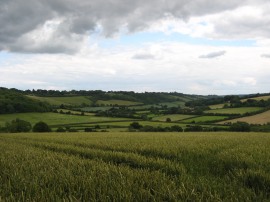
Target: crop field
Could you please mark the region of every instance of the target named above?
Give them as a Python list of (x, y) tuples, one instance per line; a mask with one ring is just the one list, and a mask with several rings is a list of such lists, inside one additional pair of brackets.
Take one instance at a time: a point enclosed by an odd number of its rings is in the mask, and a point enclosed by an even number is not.
[[(259, 101), (262, 100), (266, 100), (270, 99), (270, 96), (259, 96), (261, 97), (248, 98), (251, 99)], [(244, 102), (248, 100), (249, 99), (243, 99), (240, 101)]]
[(227, 118), (229, 117), (226, 116), (199, 116), (201, 117), (197, 117), (188, 119), (181, 121), (184, 123), (194, 123), (192, 122), (197, 123), (211, 122), (215, 122), (226, 119)]
[(179, 121), (185, 119), (194, 117), (194, 115), (190, 115), (178, 114), (172, 114), (168, 115), (164, 115), (156, 117), (155, 117), (151, 120), (158, 121), (166, 121), (168, 117), (169, 119), (170, 117), (171, 121)]
[(238, 121), (242, 122), (246, 122), (250, 124), (265, 124), (270, 123), (270, 111), (267, 111), (265, 112), (251, 116), (244, 117), (230, 120), (226, 121), (220, 122), (220, 124), (225, 124), (223, 123), (229, 122), (233, 123)]
[(31, 96), (27, 96), (30, 98), (42, 101), (47, 102), (52, 105), (62, 105), (60, 104), (69, 105), (80, 105), (85, 104), (89, 105), (93, 103), (92, 102), (89, 98), (82, 96), (63, 97), (45, 97)]
[(114, 105), (125, 106), (140, 105), (143, 103), (137, 102), (135, 102), (123, 100), (105, 100), (107, 101), (102, 100), (98, 100), (96, 103), (96, 104), (101, 105)]
[(243, 107), (241, 108), (231, 108), (217, 109), (209, 110), (205, 111), (205, 113), (209, 113), (224, 114), (242, 114), (259, 111), (263, 109), (264, 108), (258, 107)]
[(264, 133), (86, 133), (40, 134), (32, 133), (30, 134), (0, 134), (0, 201), (7, 201), (214, 201), (270, 201), (270, 134)]
[(30, 122), (32, 124), (34, 124), (40, 121), (44, 121), (45, 122), (49, 125), (59, 125), (77, 123), (85, 123), (111, 121), (115, 121), (128, 120), (130, 119), (124, 118), (103, 117), (91, 116), (70, 115), (55, 113), (19, 113), (15, 114), (10, 114), (0, 115), (0, 125), (4, 126), (6, 122), (9, 122), (16, 119), (17, 118)]

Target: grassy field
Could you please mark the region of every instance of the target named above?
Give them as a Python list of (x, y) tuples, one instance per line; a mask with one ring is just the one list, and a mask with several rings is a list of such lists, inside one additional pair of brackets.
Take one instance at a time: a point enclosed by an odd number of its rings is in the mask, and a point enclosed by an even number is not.
[(98, 100), (95, 104), (102, 105), (114, 105), (125, 106), (140, 105), (144, 103), (136, 102), (129, 101), (123, 100), (105, 100), (107, 101), (102, 100)]
[(209, 110), (205, 111), (205, 113), (209, 113), (224, 114), (244, 114), (250, 112), (254, 112), (262, 110), (264, 108), (256, 107), (244, 107), (240, 108), (233, 108), (217, 109)]
[(0, 134), (0, 201), (7, 201), (214, 201), (270, 201), (270, 135), (265, 133), (120, 133), (114, 133), (38, 134), (33, 133), (29, 134)]
[(82, 96), (64, 97), (45, 97), (31, 96), (27, 96), (30, 98), (42, 101), (47, 102), (52, 105), (58, 105), (58, 106), (62, 104), (67, 105), (80, 105), (85, 104), (89, 105), (93, 103), (92, 102), (89, 98)]
[(170, 115), (164, 115), (156, 117), (155, 117), (151, 120), (158, 121), (166, 121), (167, 118), (170, 118), (172, 122), (173, 121), (178, 121), (189, 118), (194, 117), (194, 115), (188, 115), (176, 114), (172, 114)]
[(198, 123), (211, 122), (215, 122), (226, 119), (227, 118), (229, 117), (226, 116), (202, 116), (198, 117), (192, 118), (185, 120), (181, 121), (184, 123), (193, 123), (191, 122)]
[(210, 105), (210, 107), (209, 105), (210, 109), (220, 109), (224, 107), (224, 104), (218, 104), (214, 105)]
[(88, 112), (92, 112), (103, 111), (111, 109), (113, 107), (107, 106), (103, 107), (88, 107), (80, 108), (81, 111)]
[(270, 123), (270, 111), (267, 111), (256, 115), (245, 117), (235, 119), (227, 121), (223, 121), (219, 123), (222, 124), (229, 122), (233, 123), (238, 121), (250, 123), (248, 124), (265, 124)]
[[(165, 127), (170, 127), (174, 125), (178, 125), (182, 127), (185, 127), (185, 124), (175, 123), (160, 122), (144, 121), (137, 120), (138, 123), (144, 126), (148, 125), (149, 126), (158, 127), (156, 126)], [(124, 127), (128, 128), (133, 121), (117, 121), (117, 122), (99, 123), (98, 123), (99, 126), (103, 126), (120, 127)], [(81, 124), (78, 126), (76, 127), (92, 127), (98, 124), (95, 123), (95, 124), (88, 123), (86, 124)]]
[(91, 116), (70, 115), (55, 113), (19, 113), (17, 114), (10, 114), (0, 115), (0, 125), (4, 126), (7, 121), (9, 122), (17, 118), (30, 122), (32, 124), (34, 124), (40, 121), (44, 121), (45, 122), (49, 125), (58, 125), (76, 123), (85, 123), (111, 121), (115, 121), (128, 120), (130, 119), (122, 118), (103, 117)]
[[(57, 109), (58, 112), (62, 112), (61, 111), (65, 113), (69, 112), (73, 114), (80, 115), (81, 115), (82, 112), (78, 111), (63, 109)], [(84, 112), (84, 115), (87, 116), (94, 116), (95, 114), (96, 113), (92, 113)]]
[[(262, 100), (266, 100), (270, 99), (270, 96), (259, 96), (261, 97), (248, 98), (251, 99), (259, 101)], [(249, 99), (242, 99), (241, 102), (244, 102), (248, 100)]]

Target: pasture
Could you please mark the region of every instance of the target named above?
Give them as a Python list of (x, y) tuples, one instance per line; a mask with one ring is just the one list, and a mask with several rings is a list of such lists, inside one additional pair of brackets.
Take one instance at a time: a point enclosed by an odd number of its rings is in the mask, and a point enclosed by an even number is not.
[(217, 109), (209, 110), (205, 111), (205, 113), (218, 114), (242, 114), (256, 112), (264, 109), (260, 107), (242, 107), (240, 108), (227, 108)]
[(214, 105), (210, 105), (210, 107), (209, 105), (210, 109), (220, 109), (224, 107), (224, 104), (218, 104)]
[(270, 135), (265, 133), (88, 133), (38, 134), (32, 133), (30, 134), (0, 134), (0, 200), (7, 201), (148, 201), (270, 201)]
[(193, 118), (192, 118), (181, 121), (181, 122), (186, 123), (198, 123), (211, 122), (215, 122), (226, 119), (227, 118), (229, 117), (226, 116), (201, 116)]
[(32, 124), (34, 124), (40, 121), (42, 121), (46, 122), (49, 126), (56, 125), (76, 124), (78, 123), (104, 122), (117, 121), (121, 121), (130, 120), (126, 118), (122, 118), (104, 117), (90, 116), (86, 115), (86, 116), (75, 115), (71, 115), (55, 113), (18, 113), (16, 114), (8, 114), (0, 115), (0, 125), (4, 126), (6, 122), (9, 122), (16, 119), (17, 118), (30, 122)]
[(158, 121), (166, 121), (168, 117), (169, 119), (170, 117), (171, 121), (179, 121), (185, 119), (191, 118), (195, 116), (194, 115), (190, 115), (178, 114), (173, 114), (169, 115), (164, 115), (155, 117), (151, 120)]
[(90, 98), (84, 96), (80, 96), (62, 97), (44, 97), (32, 96), (28, 95), (27, 97), (37, 100), (49, 103), (50, 104), (56, 106), (60, 106), (61, 104), (66, 105), (72, 105), (79, 106), (84, 104), (89, 105), (93, 104), (92, 103), (92, 100), (91, 102)]
[(94, 104), (101, 105), (109, 106), (112, 105), (125, 106), (129, 106), (140, 105), (144, 103), (130, 101), (122, 100), (99, 100)]

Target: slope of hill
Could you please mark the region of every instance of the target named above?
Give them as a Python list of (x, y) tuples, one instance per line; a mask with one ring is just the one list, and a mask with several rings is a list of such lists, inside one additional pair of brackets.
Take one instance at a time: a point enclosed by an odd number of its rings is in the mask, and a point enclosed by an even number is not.
[(46, 112), (51, 110), (51, 108), (49, 104), (31, 99), (24, 95), (19, 91), (15, 89), (0, 88), (0, 114), (14, 113), (31, 112)]

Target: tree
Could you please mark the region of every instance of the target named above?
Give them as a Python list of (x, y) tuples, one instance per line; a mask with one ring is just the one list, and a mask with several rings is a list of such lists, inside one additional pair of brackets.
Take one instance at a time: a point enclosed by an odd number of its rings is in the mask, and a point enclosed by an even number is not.
[(33, 132), (51, 132), (51, 128), (44, 122), (40, 121), (41, 122), (36, 123), (33, 128)]
[(171, 122), (171, 118), (166, 118), (166, 122)]
[(29, 132), (31, 129), (32, 128), (31, 123), (20, 119), (15, 119), (17, 120), (12, 120), (11, 123), (6, 123), (6, 128), (8, 132), (14, 133), (25, 132)]
[(140, 129), (144, 126), (141, 125), (137, 122), (132, 122), (130, 125), (131, 128), (136, 129)]

